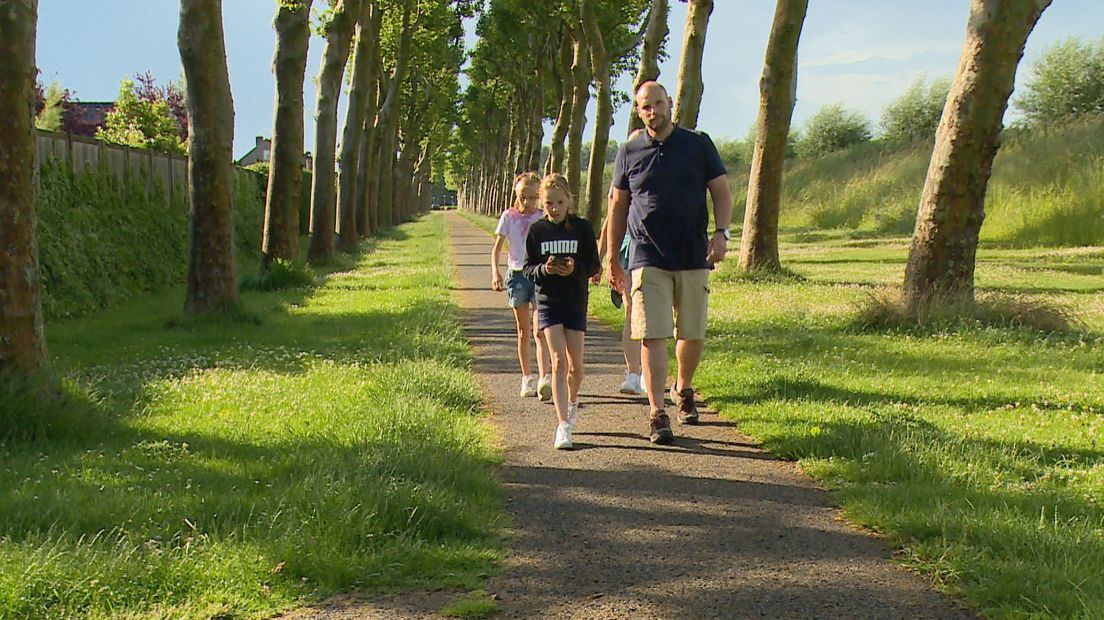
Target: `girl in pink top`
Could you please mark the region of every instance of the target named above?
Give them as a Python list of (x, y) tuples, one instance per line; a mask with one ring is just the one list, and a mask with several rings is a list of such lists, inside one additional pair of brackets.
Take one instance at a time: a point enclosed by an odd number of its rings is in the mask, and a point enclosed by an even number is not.
[[(542, 332), (533, 330), (536, 296), (534, 283), (524, 276), (521, 270), (525, 263), (526, 239), (530, 225), (543, 217), (544, 213), (539, 207), (539, 177), (533, 172), (521, 173), (515, 178), (513, 188), (515, 196), (514, 204), (501, 215), (496, 230), (496, 238), (491, 254), (492, 290), (499, 291), (506, 290), (508, 306), (513, 310), (517, 333), (517, 351), (522, 373), (520, 394), (524, 397), (538, 397), (543, 401), (551, 401), (552, 395), (549, 355)], [(508, 243), (508, 261), (509, 273), (504, 283), (499, 267), (500, 255), (504, 243)], [(535, 338), (539, 378), (532, 372), (530, 340)]]

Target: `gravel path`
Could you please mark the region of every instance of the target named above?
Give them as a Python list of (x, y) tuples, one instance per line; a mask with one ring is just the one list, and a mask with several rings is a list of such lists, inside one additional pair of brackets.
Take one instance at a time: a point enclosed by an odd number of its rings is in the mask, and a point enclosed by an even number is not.
[[(486, 590), (497, 598), (500, 611), (494, 618), (616, 619), (797, 618), (974, 618), (958, 602), (933, 590), (926, 581), (891, 562), (889, 549), (878, 539), (846, 524), (828, 496), (791, 463), (776, 460), (738, 432), (734, 425), (705, 411), (698, 427), (675, 426), (676, 444), (659, 448), (647, 442), (646, 400), (616, 394), (623, 371), (617, 336), (593, 319), (587, 337), (586, 372), (573, 452), (552, 449), (555, 417), (551, 406), (518, 397), (518, 375), (512, 321), (501, 293), (490, 292), (487, 262), (492, 238), (456, 214), (448, 214), (457, 290), (465, 329), (473, 348), (476, 369), (499, 432), (505, 459), (501, 472), (513, 525), (505, 571), (491, 579)], [(435, 618), (442, 593), (343, 601), (299, 618)]]

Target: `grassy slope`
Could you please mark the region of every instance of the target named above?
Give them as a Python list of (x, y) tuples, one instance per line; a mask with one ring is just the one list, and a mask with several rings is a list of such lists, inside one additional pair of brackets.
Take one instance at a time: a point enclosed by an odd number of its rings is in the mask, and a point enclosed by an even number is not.
[[(984, 243), (1017, 247), (1096, 245), (1104, 244), (1104, 119), (1095, 117), (1067, 125), (1029, 131), (1008, 130), (996, 161), (986, 203), (986, 219), (980, 234)], [(910, 235), (930, 156), (931, 144), (923, 143), (900, 147), (866, 144), (815, 159), (790, 162), (785, 173), (780, 226), (788, 230), (841, 228), (866, 233)], [(747, 171), (744, 167), (730, 170), (735, 203), (742, 209), (746, 197)]]
[(256, 616), (350, 587), (472, 584), (499, 559), (502, 498), (490, 470), (497, 457), (478, 413), (479, 397), (448, 286), (447, 243), (442, 217), (396, 229), (352, 269), (330, 273), (322, 287), (279, 293), (247, 293), (244, 301), (263, 323), (226, 322), (165, 329), (180, 307), (180, 291), (144, 298), (103, 314), (49, 325), (50, 350), (88, 425), (68, 438), (0, 448), (0, 617), (105, 617), (125, 614), (206, 617), (219, 614)]

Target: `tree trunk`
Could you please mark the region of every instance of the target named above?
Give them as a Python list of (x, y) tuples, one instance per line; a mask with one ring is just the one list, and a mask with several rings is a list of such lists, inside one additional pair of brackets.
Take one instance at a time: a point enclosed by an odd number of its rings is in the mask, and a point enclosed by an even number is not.
[(685, 27), (684, 42), (679, 68), (674, 123), (680, 126), (693, 129), (697, 124), (703, 90), (702, 71), (702, 62), (709, 18), (713, 8), (713, 0), (689, 0), (689, 4)]
[(596, 87), (597, 109), (588, 167), (585, 216), (597, 230), (600, 226), (604, 216), (607, 192), (604, 183), (605, 157), (613, 111), (611, 92), (611, 67), (595, 11), (595, 0), (582, 0), (581, 9), (583, 23)]
[(412, 29), (410, 25), (412, 2), (408, 0), (403, 5), (402, 36), (395, 66), (389, 83), (388, 92), (380, 111), (377, 128), (380, 138), (379, 163), (378, 172), (379, 178), (378, 203), (381, 220), (389, 225), (396, 225), (401, 221), (393, 200), (393, 176), (398, 126), (397, 117), (401, 92), (401, 85), (404, 78), (412, 39)]
[(0, 65), (0, 246), (3, 250), (0, 254), (0, 373), (12, 372), (17, 376), (38, 374), (48, 366), (41, 300), (41, 276), (38, 262), (36, 236), (36, 201), (34, 177), (35, 143), (34, 118), (36, 54), (37, 0), (13, 0), (0, 11), (0, 56), (5, 59)]
[(335, 174), (337, 114), (341, 83), (349, 56), (353, 32), (358, 18), (361, 0), (336, 0), (333, 6), (333, 15), (326, 34), (326, 43), (317, 85), (316, 122), (312, 183), (310, 223), (310, 240), (307, 258), (312, 263), (326, 260), (333, 256), (336, 212), (335, 191)]
[(572, 192), (576, 199), (581, 196), (580, 185), (582, 140), (586, 122), (586, 110), (589, 100), (589, 86), (592, 78), (585, 35), (581, 25), (573, 33), (574, 40), (572, 73), (573, 77), (573, 96), (571, 122), (568, 133), (568, 150), (566, 158), (566, 175)]
[(574, 82), (572, 69), (573, 51), (571, 30), (567, 29), (561, 41), (559, 70), (561, 99), (556, 121), (551, 139), (549, 160), (545, 173), (558, 172), (563, 173), (565, 160), (565, 149), (564, 144), (572, 118), (572, 106), (574, 98)]
[(364, 130), (364, 124), (373, 76), (371, 48), (378, 46), (378, 32), (373, 31), (375, 3), (365, 0), (356, 27), (356, 41), (348, 109), (341, 144), (337, 210), (339, 215), (338, 228), (339, 248), (346, 253), (356, 250), (359, 239), (357, 223), (357, 204), (355, 200), (357, 193), (360, 151)]
[(984, 218), (984, 201), (994, 159), (998, 150), (1003, 117), (1028, 36), (1051, 0), (1022, 0), (1015, 2), (996, 0), (972, 0), (964, 47), (957, 72), (943, 112), (922, 195), (904, 281), (903, 300), (906, 309), (913, 314), (924, 300), (937, 292), (973, 302), (975, 260), (980, 228)]
[[(658, 62), (660, 51), (669, 33), (668, 23), (669, 7), (669, 0), (652, 0), (651, 6), (637, 73), (633, 83), (633, 95), (643, 82), (658, 80), (660, 73)], [(637, 113), (635, 105), (629, 104), (629, 119), (627, 135), (631, 135), (636, 130), (644, 129), (644, 124)]]
[(230, 310), (240, 305), (235, 272), (234, 213), (231, 199), (233, 186), (232, 150), (234, 130), (234, 110), (226, 61), (221, 0), (181, 0), (178, 45), (186, 80), (186, 98), (189, 122), (189, 196), (191, 207), (191, 237), (185, 312), (192, 313)]
[(266, 271), (274, 259), (296, 260), (299, 252), (299, 210), (301, 198), (304, 155), (304, 104), (303, 85), (310, 34), (309, 19), (312, 0), (305, 0), (295, 4), (279, 3), (274, 22), (277, 39), (273, 65), (276, 82), (277, 96), (275, 105), (270, 164), (262, 246), (262, 271)]
[(364, 197), (365, 207), (368, 213), (369, 227), (373, 234), (379, 231), (386, 223), (381, 217), (379, 201), (379, 157), (381, 137), (381, 130), (379, 122), (379, 112), (384, 94), (384, 87), (387, 83), (387, 77), (384, 73), (382, 62), (376, 66), (379, 78), (376, 90), (377, 94), (374, 111), (369, 114), (365, 124), (367, 134), (366, 138), (367, 156), (364, 166), (363, 183), (366, 192)]
[(360, 140), (360, 152), (357, 158), (357, 175), (356, 190), (354, 198), (357, 212), (357, 230), (362, 238), (375, 234), (378, 224), (373, 213), (374, 194), (370, 191), (376, 163), (376, 151), (375, 128), (380, 101), (380, 85), (383, 74), (383, 69), (378, 38), (382, 30), (382, 19), (384, 8), (376, 1), (372, 0), (373, 8), (371, 15), (370, 29), (377, 37), (377, 43), (369, 48), (370, 78), (365, 92), (366, 108), (362, 125), (362, 134)]
[(796, 98), (797, 78), (797, 53), (800, 36), (807, 10), (808, 0), (778, 0), (773, 24), (768, 43), (760, 87), (760, 105), (745, 210), (739, 265), (745, 271), (765, 270), (777, 271), (781, 268), (778, 247), (778, 227), (785, 151)]

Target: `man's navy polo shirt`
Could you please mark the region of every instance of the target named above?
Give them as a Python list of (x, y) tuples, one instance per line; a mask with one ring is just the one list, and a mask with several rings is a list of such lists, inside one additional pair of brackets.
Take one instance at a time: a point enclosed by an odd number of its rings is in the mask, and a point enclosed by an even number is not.
[(643, 131), (619, 147), (614, 165), (613, 183), (618, 189), (630, 191), (631, 197), (627, 230), (632, 239), (629, 269), (650, 266), (672, 271), (707, 268), (708, 222), (706, 195), (708, 182), (726, 173), (724, 165), (712, 141), (706, 134), (676, 126), (674, 132), (663, 142), (655, 140)]

